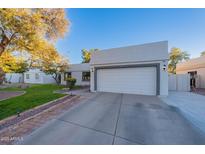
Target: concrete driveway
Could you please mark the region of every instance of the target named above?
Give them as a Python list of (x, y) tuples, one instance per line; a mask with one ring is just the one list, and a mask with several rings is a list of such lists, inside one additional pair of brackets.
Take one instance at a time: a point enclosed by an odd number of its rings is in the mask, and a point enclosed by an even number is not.
[(29, 135), (24, 138), (24, 141), (18, 144), (205, 144), (205, 138), (203, 134), (200, 134), (199, 130), (194, 127), (186, 120), (181, 115), (176, 108), (168, 106), (157, 97), (153, 96), (146, 96), (126, 94), (102, 93), (94, 94), (86, 100), (75, 106), (58, 118), (49, 122)]

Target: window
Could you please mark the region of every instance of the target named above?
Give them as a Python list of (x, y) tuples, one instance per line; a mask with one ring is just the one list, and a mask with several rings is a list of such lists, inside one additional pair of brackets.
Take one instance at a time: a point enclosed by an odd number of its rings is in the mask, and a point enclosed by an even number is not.
[(26, 79), (29, 79), (29, 74), (26, 74)]
[(90, 81), (90, 72), (82, 72), (82, 81)]
[(64, 75), (64, 82), (66, 79), (67, 78), (73, 77), (72, 76), (71, 72), (65, 72)]
[(39, 78), (39, 74), (37, 72), (35, 75), (35, 79), (38, 80)]

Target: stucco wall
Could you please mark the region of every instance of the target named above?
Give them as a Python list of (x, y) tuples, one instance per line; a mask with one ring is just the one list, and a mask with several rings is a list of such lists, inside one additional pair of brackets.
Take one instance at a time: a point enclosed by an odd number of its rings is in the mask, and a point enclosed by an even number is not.
[(132, 46), (117, 48), (109, 49), (98, 51), (94, 51), (91, 55), (91, 60), (90, 64), (92, 65), (101, 64), (105, 64), (122, 63), (137, 62), (156, 61), (167, 59), (168, 59), (168, 42), (166, 41), (162, 41), (160, 42), (149, 43), (145, 44)]
[[(42, 84), (43, 83), (43, 79), (42, 74), (41, 76), (39, 72), (27, 72), (25, 73), (24, 74), (24, 82), (27, 83), (33, 83)], [(39, 75), (39, 79), (35, 79), (35, 74), (38, 73)], [(29, 79), (26, 78), (27, 74), (29, 75)]]
[[(71, 72), (71, 76), (75, 78), (76, 78), (77, 82), (76, 80), (76, 85), (90, 85), (90, 81), (82, 81), (82, 72), (90, 72), (90, 64), (88, 63), (84, 63), (82, 64), (71, 64), (66, 72)], [(66, 85), (66, 81), (64, 79), (64, 73), (62, 73), (61, 79), (61, 83), (62, 85)]]
[[(90, 85), (90, 82), (88, 81), (82, 81), (82, 72), (71, 72), (71, 76), (75, 78), (76, 78), (77, 82), (76, 80), (76, 85), (82, 85), (82, 86), (86, 85)], [(62, 78), (61, 83), (62, 85), (66, 85), (66, 81), (64, 79), (64, 74), (62, 74), (62, 76), (61, 80)]]
[(205, 88), (205, 68), (195, 68), (197, 69), (183, 70), (179, 70), (181, 71), (177, 70), (176, 73), (177, 74), (186, 74), (191, 71), (197, 71), (198, 79), (197, 77), (196, 86), (198, 88)]
[(88, 81), (82, 81), (82, 72), (72, 72), (71, 76), (72, 74), (72, 78), (73, 77), (77, 79), (76, 85), (88, 85), (91, 83)]
[(188, 60), (184, 62), (178, 63), (176, 69), (176, 71), (180, 71), (191, 70), (196, 69), (205, 68), (205, 56), (202, 56), (200, 57)]
[(43, 82), (44, 84), (51, 83), (56, 83), (55, 79), (51, 76), (53, 75), (48, 75), (44, 73), (42, 73), (43, 78)]
[[(161, 61), (160, 64), (160, 95), (163, 96), (167, 96), (168, 94), (168, 72), (167, 71), (168, 61), (166, 60), (165, 62)], [(164, 72), (163, 68), (165, 64), (166, 65), (166, 69)]]
[(5, 77), (8, 82), (15, 83), (23, 82), (23, 74), (21, 73), (6, 73)]
[(89, 71), (90, 69), (90, 64), (88, 63), (83, 63), (81, 64), (73, 64), (69, 65), (69, 69), (68, 67), (67, 72), (76, 72)]
[[(52, 83), (56, 83), (54, 79), (53, 79), (51, 75), (48, 75), (38, 69), (33, 69), (29, 70), (30, 71), (24, 73), (24, 82), (27, 83), (45, 84)], [(39, 79), (36, 79), (35, 76), (36, 73), (39, 74)], [(29, 79), (26, 78), (26, 74), (29, 74)]]
[(95, 78), (94, 80), (95, 67), (93, 66), (91, 66), (91, 70), (90, 75), (91, 75), (90, 82), (90, 91), (93, 92), (95, 91), (94, 88), (95, 90), (94, 85), (95, 83), (94, 82)]
[[(90, 86), (91, 91), (94, 91), (94, 75), (95, 67), (103, 66), (126, 65), (130, 65), (155, 63), (159, 63), (160, 65), (160, 96), (164, 96), (168, 95), (168, 75), (167, 71), (168, 59), (168, 42), (166, 41), (163, 41), (159, 42), (149, 43), (145, 44), (132, 46), (117, 48), (110, 49), (98, 51), (93, 52), (91, 55), (91, 60), (90, 65), (91, 63), (91, 88)], [(164, 72), (163, 68), (165, 64), (166, 69)]]

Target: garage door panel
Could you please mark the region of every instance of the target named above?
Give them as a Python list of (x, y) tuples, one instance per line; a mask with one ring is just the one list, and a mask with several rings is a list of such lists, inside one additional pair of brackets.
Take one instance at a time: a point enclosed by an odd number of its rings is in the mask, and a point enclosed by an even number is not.
[(142, 67), (138, 68), (125, 68), (105, 69), (99, 69), (97, 72), (97, 91), (110, 92), (124, 93), (139, 94), (152, 95), (156, 95), (156, 68), (154, 67)]

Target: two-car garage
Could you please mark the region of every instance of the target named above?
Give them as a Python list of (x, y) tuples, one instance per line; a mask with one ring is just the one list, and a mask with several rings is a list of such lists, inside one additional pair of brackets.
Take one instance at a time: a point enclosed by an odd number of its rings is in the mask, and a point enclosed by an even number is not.
[(102, 92), (125, 93), (131, 94), (150, 95), (168, 95), (168, 75), (167, 71), (168, 59), (168, 41), (161, 41), (163, 42), (158, 42), (139, 45), (117, 48), (110, 49), (98, 51), (94, 51), (91, 55), (91, 60), (90, 64), (91, 68), (91, 85), (90, 90), (93, 92)]
[(129, 93), (132, 94), (155, 95), (156, 95), (157, 91), (156, 89), (157, 85), (157, 73), (156, 67), (125, 67), (127, 68), (123, 68), (99, 69), (97, 71), (97, 91), (104, 92)]

